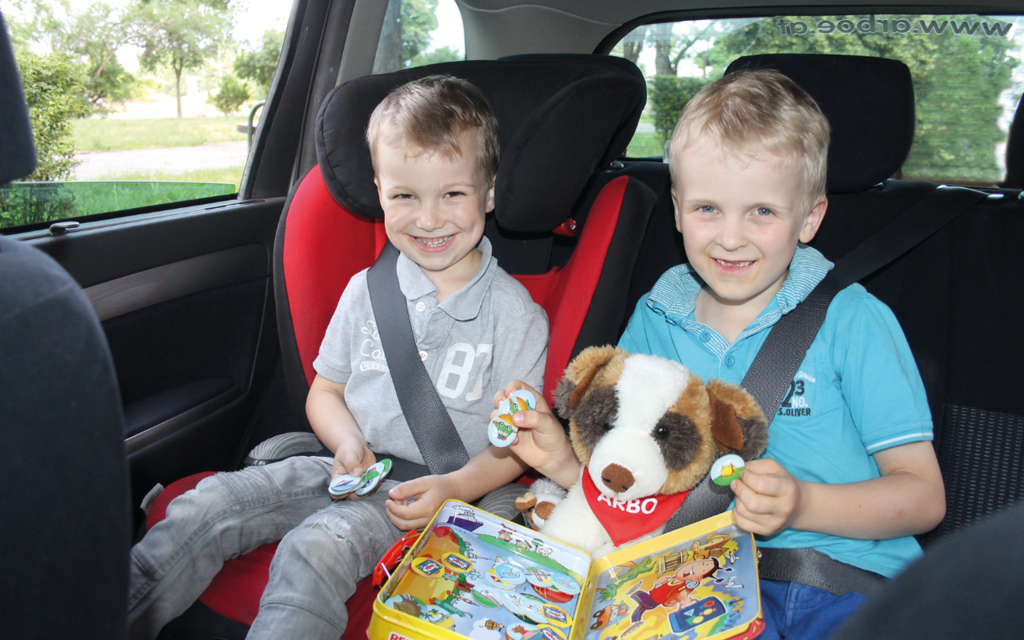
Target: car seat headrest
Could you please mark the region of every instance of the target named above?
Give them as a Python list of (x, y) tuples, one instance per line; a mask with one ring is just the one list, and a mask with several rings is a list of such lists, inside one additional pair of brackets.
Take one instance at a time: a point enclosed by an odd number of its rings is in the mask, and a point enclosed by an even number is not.
[(368, 218), (382, 217), (364, 132), (372, 110), (395, 86), (432, 74), (449, 74), (473, 82), (488, 99), (500, 126), (501, 156), (495, 187), (495, 214), (500, 226), (515, 232), (547, 232), (566, 221), (592, 173), (623, 153), (635, 129), (646, 100), (646, 86), (641, 72), (630, 62), (606, 56), (556, 55), (548, 56), (521, 56), (503, 60), (444, 63), (355, 79), (333, 89), (325, 99), (318, 116), (315, 137), (319, 164), (329, 193), (351, 213)]
[(1006, 164), (1007, 172), (1019, 188), (1024, 184), (1024, 111), (1022, 107), (1024, 103), (1024, 97), (1017, 107), (1007, 142), (1006, 155)]
[(18, 71), (2, 14), (0, 14), (0, 148), (3, 152), (0, 156), (0, 184), (24, 177), (32, 173), (36, 167), (35, 147), (26, 103)]
[(899, 170), (909, 153), (913, 140), (915, 125), (914, 93), (910, 71), (904, 63), (895, 60), (869, 57), (814, 54), (769, 54), (739, 58), (728, 67), (726, 73), (744, 69), (773, 69), (791, 78), (816, 100), (829, 121), (832, 132), (828, 161), (827, 190), (831, 193), (844, 193), (864, 190), (891, 177)]

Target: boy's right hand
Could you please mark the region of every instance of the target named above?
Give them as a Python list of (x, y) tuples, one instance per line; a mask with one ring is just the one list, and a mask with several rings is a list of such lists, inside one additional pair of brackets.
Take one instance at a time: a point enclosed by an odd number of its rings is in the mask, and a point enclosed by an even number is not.
[(340, 442), (335, 452), (331, 477), (332, 481), (339, 476), (347, 474), (358, 477), (364, 473), (368, 467), (376, 462), (375, 456), (367, 447), (365, 442), (360, 438), (346, 438)]
[[(576, 481), (579, 471), (579, 463), (561, 424), (553, 414), (541, 393), (521, 381), (513, 380), (505, 389), (495, 393), (494, 402), (496, 407), (514, 392), (520, 390), (526, 390), (532, 393), (537, 400), (536, 410), (523, 410), (512, 415), (513, 424), (520, 430), (509, 449), (527, 465), (539, 471), (566, 488)], [(498, 415), (496, 409), (492, 414), (492, 419)]]

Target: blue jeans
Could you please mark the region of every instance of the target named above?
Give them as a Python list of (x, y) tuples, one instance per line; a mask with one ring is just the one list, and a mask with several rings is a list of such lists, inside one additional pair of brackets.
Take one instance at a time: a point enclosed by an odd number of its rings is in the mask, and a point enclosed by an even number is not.
[(762, 606), (766, 625), (758, 640), (824, 640), (853, 613), (867, 601), (867, 597), (859, 593), (849, 593), (842, 596), (836, 596), (824, 590), (797, 583), (768, 580), (760, 580)]

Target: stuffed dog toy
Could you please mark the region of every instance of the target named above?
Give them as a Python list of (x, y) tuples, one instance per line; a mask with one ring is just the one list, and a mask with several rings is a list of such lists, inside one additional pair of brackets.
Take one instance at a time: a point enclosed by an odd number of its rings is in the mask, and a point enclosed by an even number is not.
[(655, 356), (631, 354), (616, 347), (588, 347), (571, 362), (555, 392), (556, 410), (570, 421), (570, 441), (582, 466), (579, 478), (560, 502), (545, 485), (543, 502), (527, 497), (520, 506), (542, 532), (586, 550), (595, 559), (618, 548), (660, 535), (666, 522), (708, 472), (718, 455), (734, 452), (747, 461), (762, 454), (767, 444), (767, 423), (756, 401), (743, 388), (713, 379), (706, 385), (682, 364)]

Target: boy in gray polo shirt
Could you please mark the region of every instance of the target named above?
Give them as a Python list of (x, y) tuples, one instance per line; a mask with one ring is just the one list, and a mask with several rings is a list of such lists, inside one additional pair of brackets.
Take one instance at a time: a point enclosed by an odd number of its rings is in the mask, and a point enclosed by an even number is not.
[(396, 270), (421, 358), (471, 457), (466, 466), (450, 474), (425, 476), (399, 484), (388, 481), (371, 497), (333, 502), (326, 491), (330, 480), (346, 472), (357, 476), (376, 460), (374, 452), (424, 463), (402, 413), (377, 333), (363, 271), (353, 277), (343, 294), (313, 365), (317, 372), (305, 405), (311, 426), (335, 458), (294, 457), (275, 464), (214, 475), (168, 505), (166, 520), (154, 526), (132, 551), (129, 623), (132, 638), (151, 638), (196, 600), (226, 561), (269, 542), (281, 540), (249, 638), (294, 637), (337, 640), (347, 625), (346, 601), (384, 553), (405, 530), (424, 526), (444, 500), (455, 497), (470, 503), (491, 492), (482, 506), (508, 518), (514, 515), (515, 488), (501, 489), (527, 468), (510, 450), (490, 447), (486, 432), (496, 391), (515, 378), (541, 389), (548, 336), (547, 316), (519, 283), (497, 266), (483, 232), (485, 214), (493, 208), (493, 188), (498, 159), (497, 123), (481, 92), (466, 81), (435, 75), (397, 88), (373, 111), (367, 133), (388, 238), (401, 252)]

